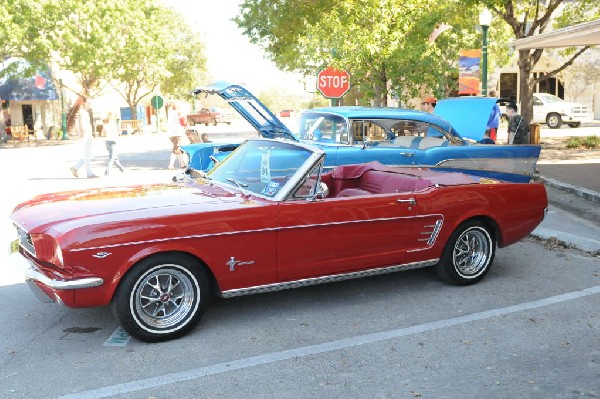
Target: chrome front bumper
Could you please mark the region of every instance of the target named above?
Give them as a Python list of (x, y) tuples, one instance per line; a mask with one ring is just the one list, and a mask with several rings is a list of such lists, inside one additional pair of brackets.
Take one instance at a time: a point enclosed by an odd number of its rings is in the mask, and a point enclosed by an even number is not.
[(21, 254), (13, 257), (13, 262), (22, 272), (28, 285), (39, 300), (43, 302), (52, 302), (60, 299), (51, 297), (36, 284), (36, 282), (53, 290), (71, 290), (96, 287), (103, 284), (103, 279), (98, 277), (91, 277), (69, 280), (60, 280), (50, 278), (41, 272), (35, 264)]

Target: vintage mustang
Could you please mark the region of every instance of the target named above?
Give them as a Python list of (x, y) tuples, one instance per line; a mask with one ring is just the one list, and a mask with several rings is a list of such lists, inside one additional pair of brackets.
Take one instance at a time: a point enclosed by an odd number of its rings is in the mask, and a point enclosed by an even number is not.
[(22, 255), (17, 257), (29, 284), (39, 298), (73, 307), (111, 306), (122, 326), (133, 336), (148, 343), (181, 337), (199, 322), (211, 295), (231, 297), (431, 266), (450, 284), (465, 285), (479, 281), (490, 269), (497, 247), (506, 247), (527, 236), (543, 219), (547, 206), (546, 190), (542, 183), (519, 184), (424, 168), (390, 167), (376, 162), (341, 166), (324, 173), (325, 152), (315, 146), (288, 140), (259, 139), (246, 141), (207, 174), (199, 173), (195, 181), (66, 192), (38, 196), (17, 206), (10, 215), (20, 237), (13, 245)]
[[(537, 145), (486, 145), (477, 143), (484, 134), (490, 113), (497, 100), (493, 98), (469, 97), (453, 98), (440, 101), (436, 107), (436, 115), (406, 109), (367, 107), (331, 107), (306, 110), (300, 116), (297, 131), (293, 133), (267, 108), (244, 87), (221, 83), (195, 90), (196, 94), (214, 94), (223, 98), (255, 128), (263, 138), (283, 137), (312, 143), (324, 150), (327, 155), (325, 167), (374, 161), (393, 166), (398, 165), (419, 166), (454, 171), (460, 171), (475, 175), (515, 182), (529, 182), (534, 175), (541, 148)], [(214, 163), (222, 159), (236, 147), (238, 143), (200, 143), (182, 147), (189, 157), (190, 169), (206, 171), (213, 167)]]

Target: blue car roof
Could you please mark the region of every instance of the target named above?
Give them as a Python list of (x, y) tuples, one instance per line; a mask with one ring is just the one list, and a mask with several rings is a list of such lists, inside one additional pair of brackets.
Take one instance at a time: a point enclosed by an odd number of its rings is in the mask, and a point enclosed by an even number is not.
[[(480, 141), (484, 135), (491, 112), (498, 99), (486, 97), (455, 97), (441, 100), (437, 103), (434, 114), (408, 109), (384, 107), (347, 106), (335, 107), (324, 107), (306, 110), (302, 113), (311, 113), (315, 112), (336, 114), (348, 119), (406, 119), (429, 123), (436, 125), (456, 136)], [(226, 82), (217, 82), (208, 86), (197, 88), (193, 93), (217, 94), (231, 105), (241, 115), (265, 138), (285, 138), (298, 141), (298, 139), (266, 106), (244, 87)]]
[(450, 123), (442, 118), (422, 111), (408, 109), (385, 107), (348, 106), (339, 106), (337, 107), (324, 107), (305, 110), (303, 113), (310, 113), (314, 112), (331, 113), (336, 114), (349, 119), (397, 119), (399, 118), (425, 122), (437, 125), (450, 132), (451, 128)]

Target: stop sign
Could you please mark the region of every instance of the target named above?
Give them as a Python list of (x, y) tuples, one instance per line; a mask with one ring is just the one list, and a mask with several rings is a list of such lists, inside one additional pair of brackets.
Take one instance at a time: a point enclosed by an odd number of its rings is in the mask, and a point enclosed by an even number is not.
[(329, 67), (319, 72), (317, 79), (317, 89), (327, 98), (340, 98), (350, 89), (350, 75), (345, 71), (336, 69), (332, 67)]

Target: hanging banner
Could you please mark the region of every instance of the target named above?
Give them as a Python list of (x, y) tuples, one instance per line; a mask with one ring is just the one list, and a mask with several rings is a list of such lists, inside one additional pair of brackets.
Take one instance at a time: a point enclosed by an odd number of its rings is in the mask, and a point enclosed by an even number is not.
[(481, 49), (476, 49), (474, 50), (460, 50), (459, 67), (459, 89), (458, 91), (459, 95), (480, 95), (480, 65)]

